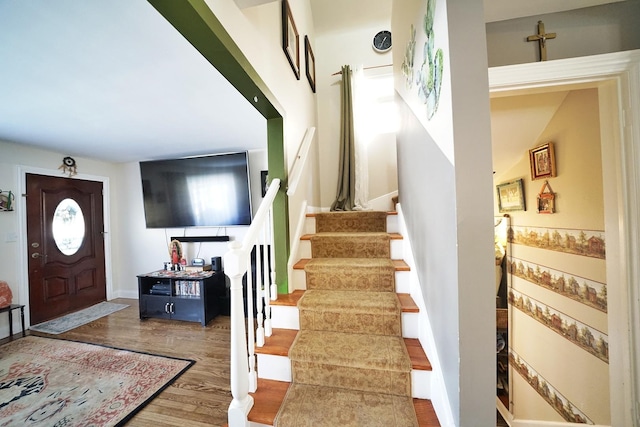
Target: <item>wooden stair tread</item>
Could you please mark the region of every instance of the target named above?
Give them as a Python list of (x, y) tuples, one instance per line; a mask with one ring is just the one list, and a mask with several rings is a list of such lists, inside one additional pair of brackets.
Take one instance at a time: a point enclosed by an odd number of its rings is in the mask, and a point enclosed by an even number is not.
[[(396, 271), (410, 271), (410, 267), (408, 265), (405, 261), (400, 259), (392, 260)], [(306, 258), (302, 258), (297, 262), (293, 265), (293, 269), (300, 270), (304, 270), (306, 264), (312, 259)]]
[(420, 399), (414, 398), (413, 403), (416, 413), (419, 427), (441, 427), (438, 419), (434, 408), (431, 401), (426, 399)]
[[(397, 216), (399, 212), (395, 211), (386, 211), (387, 215), (390, 216)], [(317, 213), (306, 213), (305, 216), (309, 218), (315, 218), (317, 215)]]
[[(300, 299), (304, 294), (305, 290), (296, 290), (289, 294), (279, 294), (277, 301), (270, 301), (270, 305), (275, 306), (289, 306), (296, 307)], [(419, 313), (419, 308), (412, 298), (410, 294), (406, 293), (396, 293), (400, 302), (402, 312), (411, 313)]]
[(263, 347), (255, 347), (255, 354), (262, 354), (282, 356), (288, 356), (289, 349), (291, 346), (297, 334), (298, 330), (288, 329), (273, 328), (271, 337), (265, 337), (265, 343)]
[(407, 349), (412, 365), (412, 369), (421, 370), (432, 371), (432, 366), (429, 361), (427, 356), (418, 339), (412, 338), (404, 338), (405, 345)]
[[(254, 404), (248, 415), (249, 421), (266, 425), (272, 426), (276, 416), (288, 390), (290, 383), (279, 381), (262, 379), (258, 379), (258, 387), (256, 393), (250, 393), (254, 399)], [(419, 427), (439, 427), (440, 425), (432, 404), (430, 400), (413, 398), (413, 404), (417, 417)]]
[[(403, 237), (400, 233), (394, 232), (390, 233), (387, 233), (389, 236), (391, 240), (401, 240), (404, 238)], [(311, 240), (311, 238), (317, 234), (310, 233), (301, 235), (300, 240)], [(367, 233), (363, 233), (361, 234), (365, 234)]]
[(397, 293), (398, 298), (400, 302), (402, 308), (402, 312), (417, 313), (419, 312), (419, 308), (409, 293)]
[(290, 384), (289, 382), (262, 379), (258, 379), (257, 389), (255, 393), (250, 393), (254, 399), (254, 404), (248, 415), (248, 420), (254, 422), (269, 425), (273, 425), (274, 420), (283, 401)]
[[(255, 354), (264, 354), (269, 355), (284, 356), (288, 357), (289, 350), (297, 334), (298, 330), (273, 328), (271, 337), (266, 337), (264, 347), (256, 347)], [(408, 338), (403, 338), (409, 355), (413, 369), (420, 370), (432, 370), (432, 367), (418, 339)]]
[(274, 301), (270, 301), (270, 306), (296, 306), (299, 300), (304, 294), (304, 290), (296, 290), (291, 293), (287, 294), (278, 294), (278, 299)]

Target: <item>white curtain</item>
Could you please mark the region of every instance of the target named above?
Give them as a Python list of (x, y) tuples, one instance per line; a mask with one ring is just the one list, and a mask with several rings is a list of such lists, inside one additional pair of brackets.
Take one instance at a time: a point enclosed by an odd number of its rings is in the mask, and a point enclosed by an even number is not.
[(369, 209), (368, 149), (367, 149), (370, 136), (367, 131), (367, 119), (366, 115), (368, 100), (364, 74), (362, 65), (354, 68), (352, 76), (353, 113), (355, 144), (355, 183), (354, 210), (365, 210)]

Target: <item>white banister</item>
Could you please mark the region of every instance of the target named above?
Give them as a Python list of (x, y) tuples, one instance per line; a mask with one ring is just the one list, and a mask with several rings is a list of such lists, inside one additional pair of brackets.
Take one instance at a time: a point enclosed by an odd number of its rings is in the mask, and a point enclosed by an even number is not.
[[(267, 302), (264, 314), (260, 313), (263, 302), (269, 299), (269, 277), (257, 272), (263, 268), (260, 263), (261, 253), (258, 239), (262, 236), (264, 262), (267, 263), (267, 251), (271, 246), (271, 265), (276, 264), (273, 255), (273, 236), (272, 205), (280, 187), (280, 179), (274, 179), (270, 184), (265, 196), (242, 242), (230, 242), (228, 251), (224, 256), (224, 270), (230, 281), (231, 315), (231, 353), (230, 368), (232, 401), (228, 410), (228, 427), (245, 427), (249, 425), (248, 414), (253, 405), (253, 398), (249, 393), (255, 391), (257, 386), (257, 373), (255, 369), (255, 350), (256, 340), (264, 342), (264, 335), (270, 336), (270, 314)], [(256, 286), (256, 311), (258, 311), (258, 326), (262, 321), (261, 317), (265, 316), (265, 321), (269, 326), (265, 332), (256, 331), (258, 336), (254, 336), (252, 287)], [(256, 280), (254, 284), (251, 269), (251, 250), (256, 247)], [(245, 318), (243, 298), (243, 275), (247, 276), (247, 314)], [(273, 283), (275, 283), (275, 272), (270, 275)], [(248, 318), (249, 331), (246, 330), (245, 322)], [(266, 295), (261, 289), (266, 289)], [(277, 296), (277, 286), (275, 290)]]
[(314, 137), (316, 128), (314, 127), (309, 127), (306, 131), (291, 169), (289, 175), (287, 191), (287, 195), (290, 196), (294, 194), (300, 181), (302, 174), (302, 172), (307, 162), (309, 150)]

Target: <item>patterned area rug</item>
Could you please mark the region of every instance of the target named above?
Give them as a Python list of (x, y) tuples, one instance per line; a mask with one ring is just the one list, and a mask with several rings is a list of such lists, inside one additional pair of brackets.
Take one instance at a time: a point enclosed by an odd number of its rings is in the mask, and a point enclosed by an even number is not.
[(121, 426), (192, 365), (195, 361), (165, 357), (58, 339), (29, 336), (0, 346), (0, 426), (63, 426), (67, 427), (92, 426)]
[(93, 306), (87, 308), (46, 322), (31, 326), (30, 329), (39, 332), (51, 334), (60, 334), (88, 323), (130, 306), (126, 304), (119, 304), (107, 302), (102, 302)]

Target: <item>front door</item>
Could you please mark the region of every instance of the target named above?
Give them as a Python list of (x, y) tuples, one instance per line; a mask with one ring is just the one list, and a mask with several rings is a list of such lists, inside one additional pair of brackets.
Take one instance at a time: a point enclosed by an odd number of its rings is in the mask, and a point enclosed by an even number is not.
[(28, 174), (26, 178), (27, 198), (27, 231), (30, 313), (31, 324), (37, 324), (106, 300), (106, 282), (104, 254), (102, 182)]

